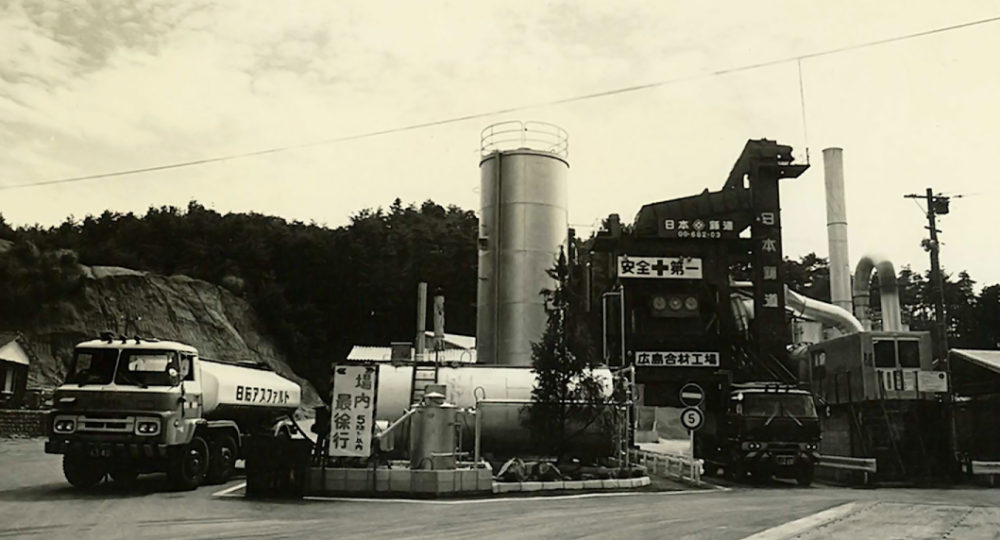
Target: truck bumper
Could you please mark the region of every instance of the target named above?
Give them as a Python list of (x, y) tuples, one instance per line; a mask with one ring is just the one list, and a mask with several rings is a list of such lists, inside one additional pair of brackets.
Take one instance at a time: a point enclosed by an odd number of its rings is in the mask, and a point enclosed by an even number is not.
[(63, 439), (49, 439), (45, 444), (45, 452), (51, 454), (82, 454), (97, 458), (128, 457), (135, 459), (150, 458), (166, 458), (168, 445), (153, 443), (78, 441)]

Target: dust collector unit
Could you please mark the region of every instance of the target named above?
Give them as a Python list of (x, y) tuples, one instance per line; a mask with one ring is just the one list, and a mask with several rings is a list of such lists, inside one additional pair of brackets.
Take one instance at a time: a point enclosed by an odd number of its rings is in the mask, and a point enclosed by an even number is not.
[(480, 193), (477, 310), (477, 353), (479, 363), (521, 366), (531, 365), (531, 343), (539, 341), (546, 324), (545, 299), (540, 291), (553, 288), (555, 284), (546, 272), (554, 266), (561, 246), (566, 247), (568, 231), (568, 140), (566, 131), (549, 123), (511, 121), (488, 126), (481, 132)]

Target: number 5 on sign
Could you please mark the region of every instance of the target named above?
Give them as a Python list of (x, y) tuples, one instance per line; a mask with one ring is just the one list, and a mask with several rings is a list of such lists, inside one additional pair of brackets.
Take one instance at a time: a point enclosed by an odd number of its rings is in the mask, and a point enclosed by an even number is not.
[(687, 407), (681, 411), (681, 422), (684, 427), (689, 430), (694, 431), (700, 428), (704, 421), (704, 416), (701, 410), (696, 407)]

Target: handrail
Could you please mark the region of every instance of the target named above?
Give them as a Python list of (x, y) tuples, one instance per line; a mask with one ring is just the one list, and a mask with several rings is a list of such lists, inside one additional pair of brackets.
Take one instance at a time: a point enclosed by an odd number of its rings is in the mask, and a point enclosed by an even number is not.
[(563, 158), (568, 159), (568, 133), (563, 128), (550, 123), (538, 121), (522, 121), (512, 120), (489, 125), (481, 131), (481, 156), (484, 157), (498, 151), (521, 149), (531, 149), (551, 153)]

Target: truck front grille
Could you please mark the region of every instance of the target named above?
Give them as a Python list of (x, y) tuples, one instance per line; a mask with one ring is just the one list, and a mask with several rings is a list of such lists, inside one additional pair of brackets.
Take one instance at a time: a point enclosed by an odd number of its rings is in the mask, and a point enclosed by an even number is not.
[(77, 431), (82, 432), (107, 433), (132, 433), (134, 428), (135, 421), (134, 417), (96, 417), (80, 416)]

